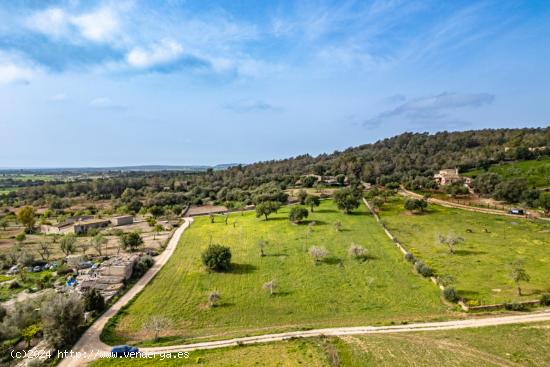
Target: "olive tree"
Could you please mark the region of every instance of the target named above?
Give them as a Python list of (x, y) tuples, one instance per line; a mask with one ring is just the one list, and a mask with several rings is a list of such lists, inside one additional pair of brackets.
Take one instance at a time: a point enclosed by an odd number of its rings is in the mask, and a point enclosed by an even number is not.
[(307, 195), (304, 202), (305, 205), (309, 206), (311, 211), (314, 212), (314, 207), (318, 207), (320, 204), (320, 200), (318, 196), (314, 195)]
[(290, 209), (289, 214), (289, 220), (294, 223), (300, 223), (303, 219), (308, 217), (308, 210), (302, 207), (296, 206), (294, 206)]
[(264, 216), (266, 221), (268, 220), (268, 216), (278, 211), (280, 207), (280, 203), (275, 201), (264, 201), (256, 205), (256, 217), (260, 218), (258, 217)]
[(522, 296), (522, 291), (520, 286), (522, 281), (523, 282), (528, 282), (530, 281), (530, 277), (526, 271), (523, 266), (523, 262), (521, 261), (517, 261), (512, 264), (511, 265), (511, 269), (509, 275), (511, 279), (515, 284), (517, 289), (518, 296)]
[(80, 335), (80, 327), (83, 323), (84, 319), (84, 306), (81, 297), (74, 293), (67, 296), (62, 294), (55, 294), (46, 299), (40, 306), (41, 323), (45, 340), (51, 345), (56, 348), (60, 348), (69, 345), (77, 339)]
[(334, 199), (337, 205), (338, 209), (343, 210), (347, 214), (351, 213), (352, 210), (358, 208), (360, 204), (361, 194), (360, 196), (360, 191), (349, 188), (345, 188), (339, 190), (334, 193)]
[(59, 243), (60, 248), (63, 253), (67, 256), (75, 252), (76, 250), (76, 244), (77, 240), (76, 235), (75, 235), (71, 233), (62, 237)]

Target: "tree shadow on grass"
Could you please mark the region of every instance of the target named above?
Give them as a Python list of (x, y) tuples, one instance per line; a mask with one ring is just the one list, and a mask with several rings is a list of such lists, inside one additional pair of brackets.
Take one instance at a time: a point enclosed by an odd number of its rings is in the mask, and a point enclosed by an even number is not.
[(331, 209), (317, 209), (312, 212), (314, 213), (335, 213), (338, 211)]
[(311, 223), (315, 223), (314, 226), (322, 225), (326, 225), (327, 223), (327, 222), (319, 220), (311, 220), (307, 219), (309, 220), (304, 220), (299, 224), (304, 225), (309, 225)]
[(265, 253), (264, 257), (280, 257), (282, 256), (287, 257), (289, 256), (288, 253)]
[(277, 291), (271, 296), (274, 297), (283, 297), (288, 296), (293, 294), (293, 292), (289, 291)]
[(343, 265), (343, 263), (342, 259), (339, 258), (334, 256), (330, 256), (326, 258), (321, 262), (330, 265)]
[(454, 255), (462, 256), (473, 255), (479, 255), (486, 254), (488, 253), (484, 251), (468, 250), (462, 249), (458, 249), (454, 251)]
[(357, 216), (368, 216), (373, 215), (369, 212), (361, 211), (362, 212), (357, 211), (353, 211), (350, 213), (344, 215)]
[(235, 274), (249, 274), (257, 270), (256, 266), (250, 264), (246, 264), (232, 263), (231, 265), (231, 269), (228, 273)]
[(479, 292), (471, 290), (458, 290), (457, 292), (459, 296), (467, 300), (476, 298), (479, 296)]

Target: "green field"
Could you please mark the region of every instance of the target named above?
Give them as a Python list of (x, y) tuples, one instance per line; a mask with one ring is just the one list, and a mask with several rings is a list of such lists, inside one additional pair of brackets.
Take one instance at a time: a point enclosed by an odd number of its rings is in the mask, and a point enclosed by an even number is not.
[(508, 366), (519, 364), (523, 366), (547, 366), (550, 359), (550, 323), (536, 323), (538, 324), (513, 325), (441, 331), (353, 336), (342, 337), (336, 344), (340, 353), (341, 366), (393, 366)]
[[(386, 204), (380, 214), (383, 221), (391, 232), (416, 256), (434, 268), (439, 275), (448, 274), (455, 278), (457, 291), (468, 300), (476, 300), (484, 304), (514, 300), (525, 300), (538, 299), (540, 293), (550, 289), (550, 278), (547, 273), (550, 268), (550, 223), (546, 222), (492, 215), (431, 205), (427, 213), (420, 215), (413, 215), (403, 209), (403, 200), (395, 198)], [(523, 284), (524, 296), (518, 297), (514, 285), (509, 278), (510, 264), (517, 260), (523, 260), (525, 269), (531, 278), (530, 283)], [(446, 236), (450, 234), (464, 238), (464, 242), (458, 245), (455, 254), (450, 254), (446, 246), (439, 244), (438, 234)]]
[[(138, 342), (152, 337), (141, 331), (143, 325), (152, 315), (162, 315), (171, 320), (172, 326), (166, 329), (164, 343), (178, 343), (205, 338), (211, 339), (318, 327), (398, 323), (443, 318), (451, 314), (441, 302), (437, 287), (414, 273), (372, 217), (363, 206), (350, 216), (339, 213), (331, 201), (325, 201), (308, 219), (316, 222), (306, 244), (307, 224), (293, 225), (287, 220), (288, 208), (284, 207), (266, 222), (255, 218), (254, 213), (233, 214), (227, 226), (219, 219), (212, 225), (206, 216), (197, 218), (182, 238), (173, 256), (157, 276), (125, 311), (114, 331), (109, 327), (102, 337), (107, 343)], [(207, 246), (210, 239), (214, 242), (231, 246), (233, 271), (229, 273), (209, 273), (204, 270), (200, 258), (201, 253)], [(367, 248), (372, 258), (363, 263), (348, 258), (347, 251), (352, 241)], [(305, 249), (312, 245), (325, 246), (331, 255), (322, 265), (315, 265)], [(219, 307), (206, 308), (208, 292), (218, 290), (222, 298)], [(277, 295), (270, 297), (261, 285), (274, 278), (279, 285)], [(260, 257), (256, 243), (260, 238), (269, 241), (265, 257)], [(333, 222), (342, 221), (342, 231), (336, 232)]]
[[(493, 165), (489, 167), (488, 172), (492, 172), (501, 175), (504, 179), (521, 178), (526, 178), (528, 181), (530, 186), (541, 188), (546, 187), (550, 187), (550, 157), (538, 160), (520, 161)], [(464, 176), (475, 177), (485, 172), (482, 170), (474, 170), (464, 173)]]
[[(154, 359), (154, 365), (166, 367), (177, 366), (283, 366), (291, 367), (296, 366), (321, 367), (330, 366), (323, 349), (324, 343), (317, 339), (306, 339), (302, 340), (294, 340), (276, 343), (219, 349), (208, 351), (191, 351), (188, 358), (183, 357), (163, 360), (159, 357)], [(149, 366), (153, 364), (152, 359), (133, 358), (135, 359), (105, 359), (96, 361), (90, 364), (90, 367), (117, 366)]]
[[(550, 322), (542, 323), (524, 324), (454, 330), (405, 333), (360, 335), (337, 338), (315, 338), (274, 343), (221, 349), (208, 351), (192, 351), (187, 359), (155, 359), (155, 365), (164, 366), (267, 366), (338, 366), (342, 367), (383, 366), (399, 367), (412, 366), (508, 366), (518, 364), (528, 366), (546, 366), (550, 358)], [(150, 360), (143, 359), (106, 359), (92, 363), (90, 367), (135, 366), (144, 366), (152, 364)]]

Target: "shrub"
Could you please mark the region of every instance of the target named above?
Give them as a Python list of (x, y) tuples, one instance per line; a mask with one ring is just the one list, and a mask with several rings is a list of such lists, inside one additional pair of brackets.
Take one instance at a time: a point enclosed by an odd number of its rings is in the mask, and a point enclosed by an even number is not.
[(446, 300), (454, 303), (458, 301), (459, 299), (458, 295), (456, 291), (453, 287), (446, 287), (443, 292), (443, 295)]
[(309, 248), (309, 252), (310, 256), (314, 259), (316, 265), (318, 265), (322, 260), (328, 256), (328, 252), (325, 248), (321, 247), (313, 246)]
[(145, 255), (140, 258), (134, 265), (133, 269), (132, 276), (135, 279), (140, 278), (153, 264), (154, 263), (154, 259), (149, 255)]
[(543, 293), (540, 298), (540, 304), (544, 306), (546, 306), (550, 305), (550, 293)]
[(411, 253), (406, 253), (404, 257), (406, 261), (407, 261), (414, 264), (417, 260), (413, 254)]
[(415, 264), (415, 267), (416, 271), (424, 277), (430, 277), (434, 275), (434, 273), (433, 269), (425, 264), (421, 261), (417, 261)]
[(88, 311), (93, 311), (100, 312), (104, 310), (105, 306), (105, 302), (104, 298), (101, 294), (97, 289), (91, 289), (84, 293), (83, 297), (85, 310)]
[(368, 251), (363, 247), (354, 243), (352, 243), (348, 250), (348, 257), (356, 259), (362, 261), (367, 260), (368, 256)]
[(303, 219), (308, 217), (308, 211), (306, 208), (295, 206), (294, 206), (290, 209), (289, 214), (289, 220), (294, 223), (298, 223), (302, 221)]
[(524, 304), (516, 302), (505, 303), (505, 308), (506, 310), (515, 311), (523, 311), (527, 310), (527, 306)]
[(217, 272), (230, 270), (231, 266), (231, 253), (230, 249), (231, 248), (216, 244), (211, 244), (202, 254), (201, 258), (203, 263), (208, 270)]

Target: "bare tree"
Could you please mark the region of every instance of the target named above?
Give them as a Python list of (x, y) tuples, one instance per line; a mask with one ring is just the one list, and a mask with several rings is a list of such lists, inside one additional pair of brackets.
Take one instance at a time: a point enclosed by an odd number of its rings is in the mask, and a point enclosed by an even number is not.
[(348, 250), (348, 256), (355, 259), (360, 260), (366, 260), (366, 259), (368, 255), (368, 251), (363, 247), (354, 243), (352, 243)]
[(77, 245), (78, 247), (85, 256), (87, 251), (91, 246), (91, 243), (85, 240), (83, 241), (77, 242)]
[(153, 315), (144, 323), (143, 328), (146, 332), (154, 333), (154, 339), (156, 342), (159, 338), (160, 333), (171, 325), (171, 321), (165, 317), (157, 315)]
[(208, 301), (209, 307), (213, 307), (216, 306), (221, 297), (220, 293), (217, 291), (213, 291), (208, 294)]
[(51, 244), (48, 240), (44, 239), (40, 241), (39, 241), (37, 250), (39, 254), (43, 260), (48, 261), (51, 255)]
[(92, 238), (91, 243), (93, 248), (95, 249), (99, 256), (103, 256), (103, 246), (107, 243), (107, 239), (102, 235), (98, 234)]
[(272, 279), (272, 280), (269, 281), (263, 284), (262, 288), (265, 290), (269, 291), (271, 297), (274, 294), (276, 289), (277, 289), (278, 285), (276, 281)]
[(265, 255), (264, 250), (268, 243), (266, 240), (261, 239), (257, 241), (257, 245), (259, 249), (260, 253), (260, 257), (264, 257)]
[(464, 242), (464, 238), (457, 236), (451, 234), (447, 236), (444, 236), (439, 234), (438, 236), (438, 240), (440, 244), (445, 245), (448, 247), (450, 253), (453, 254), (455, 253), (455, 249), (458, 244)]
[(328, 251), (323, 247), (313, 246), (309, 248), (309, 253), (312, 258), (313, 256), (314, 261), (316, 265), (320, 264), (321, 261), (328, 256)]

